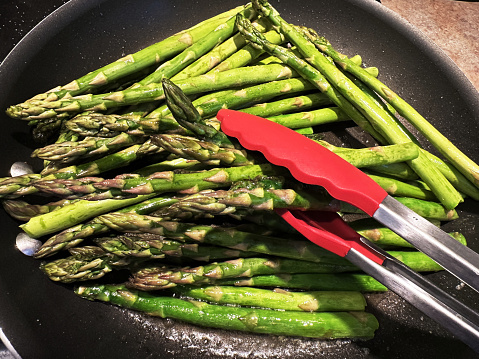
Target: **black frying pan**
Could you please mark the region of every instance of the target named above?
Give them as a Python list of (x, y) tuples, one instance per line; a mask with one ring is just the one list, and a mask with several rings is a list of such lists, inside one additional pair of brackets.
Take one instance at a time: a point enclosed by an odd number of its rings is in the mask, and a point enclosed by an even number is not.
[[(362, 342), (312, 340), (228, 332), (191, 326), (174, 321), (151, 318), (101, 303), (90, 302), (77, 298), (69, 287), (52, 283), (38, 269), (38, 262), (21, 254), (14, 246), (18, 223), (0, 212), (2, 249), (0, 253), (0, 329), (18, 353), (24, 358), (207, 358), (315, 358), (322, 355), (329, 358), (471, 358), (478, 357), (433, 322), (390, 293), (369, 296), (369, 310), (377, 315), (381, 326), (375, 339)], [(8, 118), (2, 113), (6, 107), (59, 84), (63, 84), (89, 71), (192, 25), (219, 12), (243, 3), (243, 1), (115, 0), (72, 0), (51, 15), (24, 38), (0, 66), (1, 152), (0, 176), (6, 176), (12, 162), (28, 160), (32, 147), (28, 125)], [(365, 64), (378, 67), (382, 78), (475, 160), (479, 161), (479, 95), (462, 73), (437, 47), (398, 16), (373, 0), (304, 0), (272, 2), (287, 20), (315, 28), (348, 55), (361, 54)], [(446, 230), (460, 230), (469, 241), (471, 247), (479, 250), (478, 204), (470, 201), (461, 207), (461, 218), (446, 226)], [(437, 273), (429, 277), (477, 311), (479, 307), (478, 295), (445, 273)]]

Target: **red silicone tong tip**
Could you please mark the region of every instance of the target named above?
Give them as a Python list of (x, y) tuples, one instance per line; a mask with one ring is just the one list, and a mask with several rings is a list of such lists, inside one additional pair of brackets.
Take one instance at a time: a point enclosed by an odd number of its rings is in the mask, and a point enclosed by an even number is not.
[(385, 259), (383, 255), (377, 252), (365, 243), (361, 242), (361, 236), (354, 230), (335, 212), (315, 211), (303, 211), (295, 210), (277, 209), (276, 212), (287, 222), (312, 242), (323, 248), (344, 258), (352, 248), (375, 263), (382, 265)]
[(294, 131), (274, 122), (253, 115), (231, 110), (221, 109), (216, 116), (221, 123), (221, 129), (226, 135), (236, 137), (245, 149), (260, 151), (273, 164), (286, 167), (298, 181), (308, 184), (323, 186), (332, 196), (355, 206), (372, 216), (377, 209), (387, 193), (370, 178), (358, 169), (324, 147), (318, 143)]

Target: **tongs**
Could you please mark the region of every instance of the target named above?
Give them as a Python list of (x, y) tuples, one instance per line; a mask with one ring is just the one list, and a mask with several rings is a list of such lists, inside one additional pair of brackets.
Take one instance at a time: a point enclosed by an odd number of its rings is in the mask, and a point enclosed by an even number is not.
[[(271, 121), (252, 115), (231, 110), (221, 109), (216, 116), (221, 123), (221, 130), (228, 136), (236, 137), (244, 148), (261, 152), (269, 162), (276, 165), (286, 167), (294, 178), (303, 183), (322, 186), (335, 198), (350, 203), (395, 232), (469, 286), (479, 292), (479, 255), (454, 239), (446, 233), (396, 200), (364, 173), (318, 143), (292, 130)], [(478, 353), (479, 351), (479, 315), (471, 309), (361, 236), (344, 222), (338, 214), (318, 211), (277, 210), (280, 216), (312, 242), (332, 252), (344, 257), (443, 326)]]

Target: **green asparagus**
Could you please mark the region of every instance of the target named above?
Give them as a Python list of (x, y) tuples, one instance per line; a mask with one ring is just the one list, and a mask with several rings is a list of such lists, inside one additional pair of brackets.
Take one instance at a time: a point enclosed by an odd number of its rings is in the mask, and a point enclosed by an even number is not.
[(102, 156), (128, 147), (132, 145), (144, 142), (142, 138), (124, 133), (122, 133), (114, 137), (110, 138), (88, 137), (80, 141), (67, 141), (53, 144), (37, 149), (32, 153), (32, 157), (37, 157), (42, 159), (64, 163), (70, 163), (85, 158), (97, 156)]
[[(360, 270), (347, 261), (340, 258), (334, 263), (323, 262), (311, 263), (303, 260), (256, 258), (240, 258), (224, 262), (214, 263), (193, 268), (188, 267), (174, 270), (167, 267), (154, 265), (143, 267), (133, 272), (129, 282), (130, 286), (142, 290), (157, 290), (170, 288), (179, 285), (204, 284), (213, 284), (218, 280), (229, 278), (249, 277), (275, 274), (322, 273), (331, 273), (354, 272)], [(422, 272), (441, 271), (441, 267), (423, 253), (415, 251), (391, 251), (389, 253), (415, 271)]]
[(237, 25), (239, 30), (253, 45), (258, 47), (279, 58), (279, 59), (293, 68), (304, 78), (311, 82), (318, 90), (327, 95), (334, 104), (339, 107), (355, 122), (383, 144), (387, 143), (382, 136), (373, 128), (364, 115), (349, 102), (345, 96), (332, 86), (320, 72), (290, 51), (281, 46), (275, 45), (268, 42), (261, 33), (257, 32), (244, 17), (237, 16)]
[(83, 281), (99, 279), (113, 270), (115, 266), (124, 267), (130, 264), (132, 258), (121, 258), (104, 251), (100, 248), (91, 246), (89, 247), (83, 247), (78, 254), (48, 262), (42, 263), (40, 269), (48, 276), (50, 280), (65, 283), (70, 283), (78, 281)]
[(210, 262), (212, 260), (225, 260), (227, 259), (253, 256), (257, 253), (230, 249), (222, 247), (204, 245), (200, 245), (196, 243), (186, 243), (149, 236), (144, 236), (122, 235), (113, 237), (103, 237), (95, 239), (95, 243), (102, 249), (119, 257), (137, 257), (151, 259), (162, 258), (165, 256), (188, 258), (198, 261)]
[(165, 221), (157, 217), (140, 215), (132, 213), (120, 213), (116, 212), (103, 215), (97, 218), (107, 226), (119, 232), (150, 233), (163, 236), (170, 239), (197, 243), (204, 243), (270, 255), (319, 263), (344, 263), (343, 259), (305, 240), (291, 242), (287, 239), (271, 237), (240, 231), (233, 228), (214, 227), (206, 225), (198, 225), (179, 222)]
[(237, 149), (229, 148), (222, 148), (211, 142), (198, 140), (193, 137), (170, 134), (162, 134), (152, 136), (152, 142), (158, 146), (166, 150), (183, 158), (192, 159), (202, 161), (218, 160), (221, 165), (238, 166), (250, 165), (255, 162), (251, 159), (250, 159), (246, 152)]
[(154, 212), (153, 216), (158, 216), (164, 219), (190, 219), (198, 217), (201, 218), (209, 215), (213, 216), (226, 214), (241, 217), (242, 214), (241, 209), (250, 209), (253, 211), (269, 211), (275, 208), (283, 208), (309, 210), (338, 211), (341, 209), (339, 202), (325, 193), (318, 194), (314, 196), (305, 191), (295, 191), (291, 189), (272, 189), (256, 188), (250, 189), (242, 187), (228, 190), (202, 191), (198, 193), (181, 198), (172, 205)]
[[(335, 85), (341, 95), (351, 102), (343, 101), (338, 101), (335, 95), (335, 103), (360, 126), (364, 128), (365, 122), (361, 119), (358, 123), (358, 117), (355, 112), (349, 110), (349, 106), (357, 106), (357, 110), (366, 118), (366, 122), (378, 130), (373, 130), (367, 126), (367, 131), (378, 139), (384, 138), (392, 144), (412, 141), (402, 130), (397, 128), (397, 123), (387, 122), (388, 116), (384, 115), (385, 111), (360, 90), (337, 68), (333, 65), (298, 31), (292, 26), (284, 21), (274, 9), (265, 1), (253, 1), (255, 8), (272, 21), (274, 25), (280, 27), (282, 32), (295, 43), (303, 54), (315, 67), (309, 65), (304, 61), (282, 50), (280, 46), (267, 43), (263, 36), (252, 28), (244, 17), (237, 16), (240, 31), (251, 41), (273, 54), (279, 57), (305, 77), (309, 79), (322, 91), (329, 94), (326, 89), (332, 89), (331, 85), (323, 86), (329, 81)], [(448, 209), (452, 209), (462, 202), (463, 198), (443, 175), (421, 154), (415, 159), (408, 162), (422, 179), (427, 183), (436, 196)], [(315, 69), (320, 68), (322, 72)]]
[[(156, 70), (133, 86), (131, 87), (143, 86), (159, 82), (164, 78), (170, 78), (185, 68), (206, 53), (233, 35), (235, 31), (235, 19), (233, 15), (223, 23), (218, 24), (218, 26), (173, 58), (162, 63)], [(245, 17), (251, 19), (255, 16), (255, 11), (251, 9), (251, 5), (246, 5), (244, 10), (240, 11)]]
[(143, 117), (132, 115), (122, 115), (110, 114), (90, 113), (83, 115), (79, 115), (69, 120), (65, 121), (64, 125), (67, 130), (73, 131), (82, 136), (89, 136), (112, 137), (119, 135), (121, 133), (126, 133), (133, 136), (145, 136), (172, 131), (178, 132), (182, 131), (177, 122), (168, 117), (152, 120)]
[(54, 101), (66, 96), (75, 96), (87, 92), (92, 89), (96, 88), (146, 67), (153, 65), (185, 49), (209, 33), (228, 18), (243, 10), (245, 6), (239, 6), (235, 8), (204, 21), (186, 30), (184, 30), (166, 39), (120, 59), (97, 70), (93, 71), (78, 79), (73, 81), (67, 85), (55, 88), (43, 94), (36, 95), (29, 102), (41, 100)]
[(146, 177), (130, 174), (109, 179), (104, 179), (100, 177), (87, 177), (76, 179), (63, 179), (41, 180), (32, 183), (40, 192), (62, 196), (68, 198), (82, 198), (92, 201), (113, 198), (124, 198), (129, 196), (144, 195), (155, 193), (170, 192), (195, 193), (204, 189), (225, 187), (233, 182), (244, 179), (251, 179), (258, 176), (269, 175), (280, 175), (283, 171), (269, 164), (261, 164), (257, 165), (246, 165), (239, 168), (234, 167), (216, 168), (208, 170), (185, 173), (177, 173), (173, 171), (166, 171), (154, 173)]
[(130, 278), (129, 285), (137, 289), (144, 290), (156, 290), (165, 289), (179, 285), (202, 284), (210, 284), (219, 279), (229, 278), (248, 277), (259, 275), (265, 275), (281, 273), (336, 273), (354, 271), (355, 267), (344, 260), (342, 264), (318, 263), (312, 264), (308, 261), (284, 259), (273, 259), (253, 257), (254, 258), (240, 258), (218, 263), (211, 263), (206, 265), (193, 268), (171, 269), (167, 267), (149, 266), (141, 268), (133, 272)]
[[(41, 258), (52, 255), (63, 249), (68, 249), (75, 246), (83, 241), (85, 238), (96, 235), (105, 234), (109, 232), (109, 228), (100, 221), (95, 218), (85, 223), (72, 226), (62, 231), (47, 239), (34, 255), (37, 258)], [(131, 212), (141, 214), (148, 214), (155, 211), (164, 206), (168, 206), (177, 201), (175, 198), (169, 197), (155, 197), (118, 210), (120, 212)]]
[(370, 276), (362, 273), (335, 273), (331, 274), (278, 274), (259, 276), (243, 279), (223, 279), (216, 281), (215, 285), (229, 285), (243, 287), (275, 287), (296, 289), (305, 290), (338, 291), (382, 292), (387, 291), (387, 288)]
[[(216, 169), (206, 171), (183, 174), (170, 171), (153, 174), (147, 178), (137, 177), (123, 179), (119, 178), (107, 180), (75, 188), (83, 193), (101, 190), (100, 195), (111, 189), (130, 194), (135, 197), (123, 199), (115, 199), (105, 195), (108, 199), (94, 200), (82, 200), (53, 212), (34, 217), (20, 227), (31, 237), (35, 238), (62, 230), (101, 214), (139, 202), (164, 192), (179, 191), (194, 193), (204, 189), (221, 187), (242, 179), (273, 174), (274, 169), (270, 164), (265, 165), (256, 165)], [(50, 181), (35, 182), (36, 186), (47, 186), (52, 183), (56, 185), (61, 184), (58, 179)], [(64, 192), (67, 188), (53, 188), (53, 193), (59, 190)], [(46, 227), (44, 223), (50, 223)]]
[(313, 93), (309, 94), (291, 97), (263, 103), (260, 103), (248, 108), (239, 109), (239, 111), (266, 118), (291, 112), (325, 106), (331, 105), (331, 102), (328, 97), (321, 93)]
[(228, 286), (208, 286), (204, 287), (184, 286), (178, 286), (171, 289), (175, 295), (179, 295), (184, 299), (190, 298), (220, 304), (236, 305), (269, 309), (273, 309), (310, 312), (313, 311), (361, 311), (365, 310), (366, 301), (361, 293), (349, 291), (323, 291), (295, 292), (278, 289), (271, 290), (256, 288), (247, 288)]
[[(86, 110), (95, 111), (103, 111), (118, 107), (164, 99), (163, 87), (159, 84), (154, 83), (146, 85), (106, 94), (82, 95), (66, 99), (62, 99), (55, 101), (33, 101), (27, 103), (27, 108), (12, 105), (7, 111), (8, 115), (14, 118), (26, 119), (42, 119), (54, 117), (63, 118), (68, 118), (75, 114)], [(244, 67), (211, 74), (207, 74), (182, 80), (176, 83), (187, 95), (196, 94), (206, 91), (211, 91), (240, 86), (264, 83), (292, 77), (294, 73), (289, 67), (277, 64)]]
[(72, 165), (58, 169), (54, 169), (52, 173), (29, 174), (13, 177), (6, 178), (0, 181), (0, 198), (13, 198), (34, 193), (38, 191), (33, 185), (36, 181), (46, 180), (79, 178), (96, 175), (110, 170), (125, 166), (142, 157), (152, 154), (158, 154), (164, 150), (154, 145), (149, 140), (141, 144), (134, 145), (117, 152), (86, 163), (76, 165)]
[(100, 286), (82, 286), (76, 289), (76, 293), (85, 299), (105, 301), (126, 308), (142, 311), (154, 316), (178, 319), (197, 325), (225, 329), (277, 335), (289, 335), (327, 339), (340, 338), (371, 338), (378, 327), (377, 319), (371, 314), (364, 312), (319, 312), (303, 313), (294, 311), (277, 311), (237, 307), (213, 305), (202, 302), (181, 300), (177, 298), (163, 297), (139, 291), (130, 290), (124, 285), (104, 285)]
[(474, 184), (479, 188), (479, 166), (454, 145), (409, 104), (382, 82), (376, 78), (371, 76), (360, 67), (349, 61), (347, 57), (337, 52), (328, 41), (311, 31), (311, 37), (318, 48), (332, 58), (345, 70), (351, 73), (373, 89), (386, 101), (397, 110), (397, 112), (415, 126), (441, 153), (446, 158), (457, 167), (456, 168)]

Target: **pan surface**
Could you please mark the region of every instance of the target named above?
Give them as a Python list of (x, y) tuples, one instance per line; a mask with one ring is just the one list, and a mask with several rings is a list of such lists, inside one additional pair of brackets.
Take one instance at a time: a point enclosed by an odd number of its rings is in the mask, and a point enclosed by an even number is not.
[[(15, 247), (15, 236), (19, 232), (17, 223), (1, 211), (0, 220), (2, 248), (0, 252), (0, 330), (22, 358), (222, 358), (313, 358), (321, 355), (332, 358), (477, 358), (472, 351), (392, 293), (370, 295), (368, 309), (378, 317), (381, 326), (374, 340), (354, 342), (343, 340), (325, 341), (229, 332), (187, 325), (176, 321), (153, 318), (100, 303), (86, 301), (75, 296), (70, 287), (51, 282), (38, 269), (39, 262), (23, 255)], [(11, 164), (16, 161), (28, 161), (33, 145), (28, 126), (23, 122), (10, 119), (3, 113), (5, 108), (55, 86), (66, 83), (94, 69), (164, 38), (218, 13), (245, 2), (229, 0), (212, 1), (154, 0), (71, 0), (44, 20), (19, 43), (0, 65), (0, 152), (4, 158), (0, 162), (0, 177), (7, 176)], [(350, 56), (360, 53), (366, 66), (378, 66), (381, 79), (408, 101), (475, 161), (479, 161), (479, 94), (451, 60), (426, 38), (394, 13), (372, 0), (305, 0), (271, 2), (288, 21), (313, 28), (326, 37), (339, 49)], [(474, 250), (479, 250), (479, 206), (472, 201), (460, 206), (460, 219), (445, 226), (446, 231), (461, 230)], [(479, 306), (478, 295), (445, 272), (428, 276), (435, 282), (476, 310)]]

